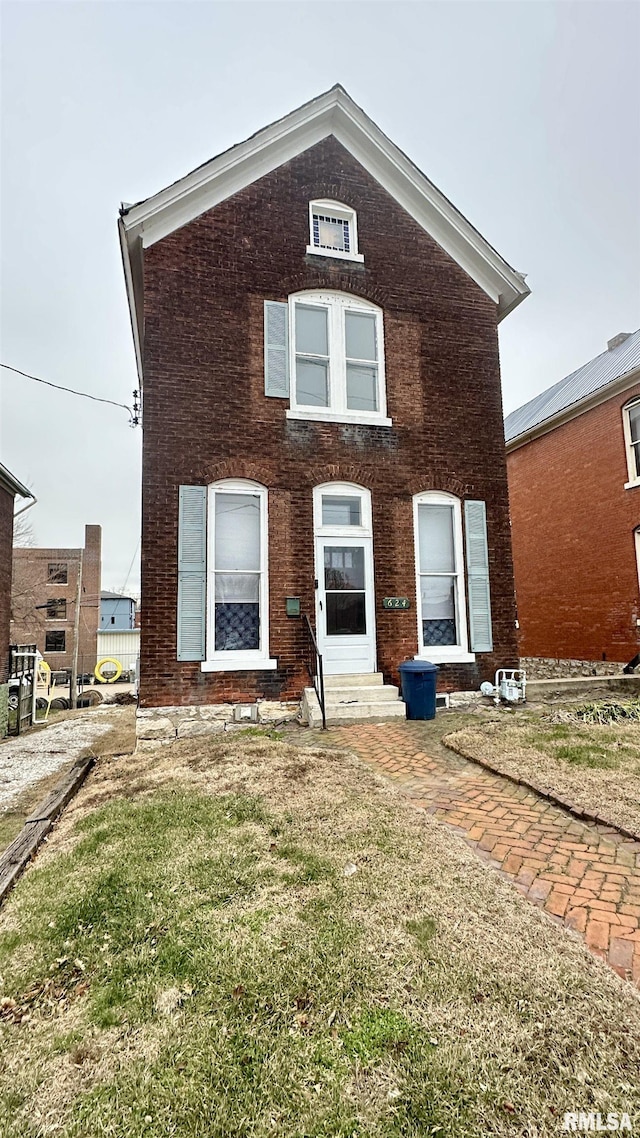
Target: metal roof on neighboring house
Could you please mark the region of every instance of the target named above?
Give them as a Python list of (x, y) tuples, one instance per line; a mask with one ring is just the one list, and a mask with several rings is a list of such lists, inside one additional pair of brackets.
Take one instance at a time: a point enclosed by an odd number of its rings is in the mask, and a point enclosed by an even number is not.
[(508, 443), (583, 401), (640, 367), (640, 328), (617, 346), (607, 350), (505, 417), (505, 438)]

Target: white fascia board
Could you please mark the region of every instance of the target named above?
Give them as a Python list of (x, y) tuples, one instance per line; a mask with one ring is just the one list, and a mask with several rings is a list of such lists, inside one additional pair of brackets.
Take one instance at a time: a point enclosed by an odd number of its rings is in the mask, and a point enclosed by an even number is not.
[(18, 480), (4, 465), (0, 464), (0, 485), (12, 495), (21, 497), (26, 499), (34, 497), (33, 493)]
[[(118, 229), (125, 281), (134, 346), (139, 383), (142, 388), (143, 369), (142, 352), (143, 294), (141, 287), (142, 281), (142, 261), (139, 238), (133, 233), (128, 234), (122, 217), (118, 221)], [(139, 278), (140, 285), (136, 288), (135, 279)]]
[(349, 98), (348, 105), (340, 107), (342, 112), (335, 135), (353, 155), (391, 195), (437, 242), (499, 306), (500, 319), (531, 292), (522, 275), (513, 269), (399, 148)]
[(139, 371), (141, 375), (140, 318), (142, 275), (142, 251), (332, 134), (446, 252), (457, 262), (497, 305), (499, 321), (530, 293), (522, 275), (514, 270), (444, 196), (340, 88), (334, 88), (207, 163), (159, 193), (128, 209), (120, 220), (124, 262)]
[(610, 399), (634, 387), (640, 383), (640, 368), (637, 368), (577, 402), (562, 410), (518, 436), (505, 443), (506, 454), (510, 453), (561, 426), (588, 411), (606, 402)]

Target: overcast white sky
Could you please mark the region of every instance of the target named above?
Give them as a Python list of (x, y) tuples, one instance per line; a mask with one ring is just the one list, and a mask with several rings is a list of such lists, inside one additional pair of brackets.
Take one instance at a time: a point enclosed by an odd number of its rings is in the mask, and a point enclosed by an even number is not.
[[(2, 3), (2, 361), (35, 375), (128, 404), (137, 382), (116, 230), (119, 202), (146, 198), (199, 164), (338, 82), (437, 185), (514, 267), (527, 273), (533, 293), (500, 327), (505, 411), (511, 410), (605, 349), (607, 338), (640, 325), (640, 4), (633, 2), (548, 2), (272, 3), (148, 2)], [(56, 392), (2, 371), (1, 459), (39, 498), (30, 515), (38, 545), (81, 545), (85, 521), (103, 526), (103, 588), (138, 590), (141, 431), (129, 429), (126, 412)]]

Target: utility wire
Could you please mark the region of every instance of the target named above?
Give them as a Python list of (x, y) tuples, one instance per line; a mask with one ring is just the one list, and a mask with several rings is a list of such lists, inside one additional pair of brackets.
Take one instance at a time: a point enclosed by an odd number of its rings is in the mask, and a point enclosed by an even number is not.
[(48, 381), (25, 372), (4, 363), (3, 362), (0, 366), (17, 374), (56, 389), (70, 393), (95, 401), (111, 405), (125, 409), (129, 413), (132, 425), (137, 425), (138, 420), (135, 413), (129, 406), (101, 397), (99, 397)]
[(128, 582), (138, 550), (141, 543), (141, 537), (139, 537), (136, 546), (125, 580), (124, 584), (122, 588), (122, 592), (124, 595)]

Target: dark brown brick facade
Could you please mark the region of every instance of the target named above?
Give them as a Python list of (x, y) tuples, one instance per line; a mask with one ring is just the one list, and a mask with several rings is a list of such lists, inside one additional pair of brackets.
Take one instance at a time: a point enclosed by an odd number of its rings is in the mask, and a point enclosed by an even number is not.
[[(53, 670), (71, 669), (73, 654), (75, 610), (80, 562), (82, 556), (81, 607), (78, 644), (78, 670), (80, 674), (92, 672), (96, 664), (97, 634), (99, 623), (101, 576), (101, 526), (88, 524), (85, 528), (85, 549), (53, 548), (15, 548), (14, 553), (11, 636), (14, 643), (34, 642)], [(51, 599), (64, 599), (66, 603), (66, 619), (47, 619), (47, 610), (36, 606), (45, 605)], [(46, 634), (50, 631), (65, 631), (65, 652), (46, 652)], [(55, 563), (67, 565), (67, 584), (49, 583), (48, 578), (48, 566)]]
[(623, 429), (622, 407), (640, 393), (640, 385), (612, 398), (509, 454), (508, 463), (514, 559), (520, 635), (520, 650), (523, 656), (600, 661), (604, 659), (626, 663), (640, 650), (637, 620), (640, 616), (640, 602), (634, 531), (640, 524), (640, 487), (624, 489), (628, 476)]
[(0, 685), (7, 682), (9, 671), (10, 615), (12, 561), (14, 495), (0, 485)]
[[(417, 652), (412, 495), (432, 488), (487, 501), (495, 651), (471, 665), (442, 665), (439, 678), (442, 690), (475, 688), (498, 667), (517, 664), (512, 572), (495, 304), (333, 138), (329, 138), (145, 251), (144, 421), (142, 587), (145, 619), (142, 631), (141, 700), (144, 707), (298, 696), (307, 682), (303, 622), (284, 616), (284, 597), (301, 596), (304, 612), (314, 614), (312, 489), (333, 480), (356, 482), (372, 490), (378, 667), (393, 679), (399, 662)], [(254, 479), (269, 489), (270, 653), (279, 659), (276, 672), (201, 673), (200, 665), (176, 661), (177, 519), (179, 484), (207, 484), (225, 477)], [(387, 402), (392, 428), (286, 420), (287, 401), (265, 398), (263, 371), (263, 300), (285, 300), (292, 292), (314, 288), (339, 289), (376, 302), (384, 311)], [(307, 256), (309, 199), (330, 197), (356, 208), (363, 264)], [(388, 595), (410, 596), (409, 612), (383, 612), (382, 597)]]

